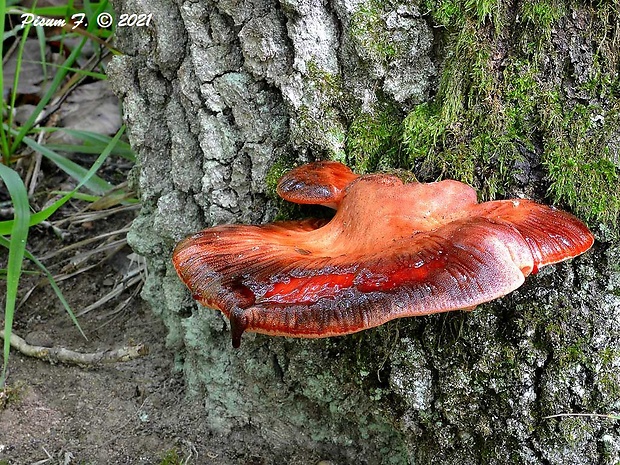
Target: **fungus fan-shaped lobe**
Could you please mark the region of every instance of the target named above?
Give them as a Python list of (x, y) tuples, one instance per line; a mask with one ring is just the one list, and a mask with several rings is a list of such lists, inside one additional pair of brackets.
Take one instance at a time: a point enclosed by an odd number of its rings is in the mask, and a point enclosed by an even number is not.
[(290, 261), (291, 245), (297, 242), (295, 236), (320, 228), (327, 222), (323, 218), (298, 221), (290, 221), (258, 226), (248, 225), (223, 225), (207, 229), (186, 238), (178, 243), (173, 254), (173, 263), (180, 277), (192, 293), (194, 299), (208, 306), (214, 306), (229, 315), (229, 305), (246, 306), (254, 302), (255, 298), (254, 292), (246, 285), (252, 276), (264, 278), (280, 270)]
[[(403, 184), (397, 177), (385, 175), (356, 176), (340, 165), (330, 162), (298, 168), (283, 178), (287, 198), (292, 198), (296, 181), (305, 202), (336, 206), (338, 211), (330, 221), (318, 220), (290, 221), (259, 226), (229, 225), (207, 229), (180, 242), (172, 256), (175, 268), (196, 299), (205, 305), (217, 308), (230, 318), (234, 345), (238, 346), (245, 330), (285, 336), (322, 337), (352, 333), (397, 318), (473, 307), (511, 292), (522, 284), (526, 276), (540, 267), (579, 255), (592, 245), (593, 237), (584, 225), (570, 214), (527, 200), (509, 200), (477, 204), (475, 190), (457, 181)], [(322, 188), (332, 182), (337, 184), (328, 196)]]
[(534, 259), (534, 272), (541, 267), (575, 257), (587, 251), (593, 244), (594, 238), (585, 225), (572, 215), (552, 207), (539, 204), (530, 200), (511, 200), (488, 202), (476, 206), (472, 214), (484, 216), (513, 225), (526, 240)]
[(300, 166), (290, 171), (281, 178), (277, 187), (277, 193), (284, 199), (295, 203), (306, 204), (315, 204), (327, 206), (336, 209), (343, 196), (345, 188), (358, 177), (347, 167), (341, 163), (330, 161), (322, 161)]

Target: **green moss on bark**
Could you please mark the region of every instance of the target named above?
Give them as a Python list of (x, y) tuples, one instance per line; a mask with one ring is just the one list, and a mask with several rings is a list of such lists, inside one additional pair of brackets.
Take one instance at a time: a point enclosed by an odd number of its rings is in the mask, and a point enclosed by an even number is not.
[(373, 61), (387, 61), (402, 52), (402, 44), (395, 42), (394, 38), (389, 32), (384, 17), (381, 3), (377, 0), (371, 0), (361, 4), (351, 17), (350, 33), (355, 42), (360, 45), (360, 49), (365, 51), (369, 56), (361, 57)]
[(360, 111), (353, 119), (348, 129), (346, 142), (347, 162), (356, 168), (358, 173), (366, 173), (378, 169), (387, 169), (402, 166), (404, 154), (401, 147), (402, 130), (402, 113), (395, 107), (387, 103), (378, 104), (369, 112)]
[[(476, 186), (484, 199), (492, 199), (512, 191), (527, 174), (522, 170), (541, 169), (543, 183), (552, 202), (568, 205), (573, 211), (593, 224), (601, 222), (616, 226), (620, 212), (620, 187), (618, 138), (620, 134), (620, 83), (617, 73), (620, 51), (611, 45), (617, 38), (613, 28), (600, 28), (608, 23), (619, 7), (613, 2), (603, 3), (595, 7), (557, 1), (522, 2), (515, 5), (499, 1), (447, 1), (427, 1), (426, 5), (443, 41), (445, 59), (435, 98), (414, 108), (405, 118), (403, 138), (408, 157), (407, 164), (424, 178), (455, 178)], [(557, 33), (568, 25), (566, 18), (568, 10), (576, 14), (586, 29), (585, 37), (595, 44), (593, 55), (567, 57), (567, 49), (574, 47), (565, 34)]]

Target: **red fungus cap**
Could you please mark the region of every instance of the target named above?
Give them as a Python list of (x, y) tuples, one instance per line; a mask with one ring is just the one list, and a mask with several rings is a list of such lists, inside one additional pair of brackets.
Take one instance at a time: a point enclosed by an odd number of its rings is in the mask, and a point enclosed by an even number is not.
[(329, 206), (338, 210), (331, 220), (286, 221), (263, 225), (225, 225), (207, 229), (181, 241), (174, 251), (173, 262), (179, 276), (201, 304), (218, 309), (230, 319), (234, 347), (239, 347), (242, 332), (251, 331), (273, 335), (315, 338), (348, 334), (380, 325), (393, 319), (474, 307), (507, 294), (523, 284), (525, 277), (544, 266), (572, 258), (588, 250), (595, 239), (584, 224), (571, 214), (524, 199), (477, 203), (475, 190), (465, 184), (451, 180), (432, 183), (403, 184), (399, 178), (384, 174), (357, 176), (347, 166), (334, 162), (318, 162), (301, 166), (284, 175), (278, 186), (278, 194), (288, 201)]

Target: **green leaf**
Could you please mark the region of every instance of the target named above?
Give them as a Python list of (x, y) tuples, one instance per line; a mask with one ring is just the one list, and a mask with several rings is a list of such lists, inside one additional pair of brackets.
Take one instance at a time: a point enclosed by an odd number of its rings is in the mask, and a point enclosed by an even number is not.
[[(88, 171), (84, 168), (65, 157), (51, 150), (28, 137), (24, 137), (23, 142), (27, 145), (55, 163), (61, 169), (75, 179), (83, 181)], [(115, 187), (94, 174), (90, 179), (86, 180), (83, 184), (87, 189), (96, 194), (102, 195)]]
[(46, 106), (61, 85), (68, 71), (68, 69), (75, 61), (80, 54), (83, 47), (87, 41), (85, 37), (73, 50), (69, 57), (64, 62), (58, 70), (53, 80), (44, 96), (41, 99), (33, 111), (31, 115), (18, 132), (17, 135), (10, 148), (11, 153), (15, 151), (19, 145), (24, 139), (26, 135), (32, 128)]
[[(101, 166), (110, 154), (114, 146), (123, 134), (125, 128), (123, 125), (112, 140), (111, 139), (107, 146), (91, 167), (85, 174), (78, 185), (70, 193), (58, 200), (53, 204), (41, 211), (30, 216), (29, 227), (40, 223), (44, 221), (48, 218), (65, 203), (73, 197), (82, 186), (86, 184), (95, 173)], [(0, 222), (0, 235), (5, 235), (9, 234), (13, 227), (13, 220)]]
[[(74, 313), (65, 298), (54, 278), (45, 265), (41, 262), (30, 252), (26, 248), (25, 252), (25, 256), (41, 269), (46, 276), (52, 288), (75, 325), (86, 340), (88, 340), (79, 323)], [(0, 235), (0, 245), (10, 249), (10, 241)]]
[[(0, 147), (4, 162), (7, 166), (10, 156), (10, 151), (8, 135), (8, 131), (5, 130), (4, 125), (0, 125)], [(3, 96), (0, 100), (0, 116), (5, 114), (6, 103), (4, 97), (4, 79), (3, 60), (0, 59), (0, 88), (3, 92)], [(5, 28), (6, 5), (3, 0), (0, 4), (0, 31), (4, 32)], [(4, 38), (0, 45), (0, 58), (5, 57), (4, 56)]]
[[(23, 58), (24, 48), (28, 38), (29, 32), (32, 24), (28, 24), (23, 28), (22, 36), (19, 45), (18, 51), (16, 57), (16, 65), (13, 80), (9, 106), (11, 109), (15, 109), (15, 104), (17, 97), (18, 90)], [(13, 118), (13, 111), (10, 111), (8, 117), (8, 126), (12, 128)]]
[[(65, 128), (41, 128), (40, 131), (45, 132), (56, 132), (60, 131), (75, 137), (84, 142), (84, 145), (56, 144), (45, 144), (50, 150), (83, 153), (100, 153), (111, 141), (112, 137), (105, 135), (88, 131)], [(132, 162), (136, 161), (135, 154), (129, 144), (120, 139), (112, 149), (112, 154), (120, 156)]]
[(4, 387), (10, 348), (10, 342), (18, 285), (21, 273), (25, 247), (29, 229), (30, 209), (27, 191), (19, 175), (12, 169), (0, 163), (0, 177), (4, 182), (10, 194), (15, 213), (9, 246), (9, 253), (7, 269), (6, 294), (6, 300), (4, 318), (4, 337), (3, 366), (0, 378), (0, 388)]

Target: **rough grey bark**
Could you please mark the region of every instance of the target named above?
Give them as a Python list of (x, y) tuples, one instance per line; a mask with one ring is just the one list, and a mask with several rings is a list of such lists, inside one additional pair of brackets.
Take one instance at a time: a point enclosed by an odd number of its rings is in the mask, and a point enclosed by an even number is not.
[(469, 313), (454, 313), (399, 321), (352, 336), (322, 340), (291, 340), (246, 334), (240, 350), (232, 350), (226, 321), (219, 313), (194, 304), (169, 263), (174, 242), (201, 228), (225, 222), (265, 222), (275, 217), (276, 205), (265, 193), (270, 167), (284, 158), (302, 161), (325, 157), (344, 160), (348, 125), (354, 112), (369, 111), (381, 97), (405, 112), (429, 97), (435, 77), (432, 29), (418, 7), (408, 2), (257, 0), (145, 2), (118, 0), (117, 13), (153, 12), (155, 27), (118, 30), (119, 45), (126, 55), (115, 58), (109, 73), (122, 102), (130, 140), (140, 159), (136, 182), (140, 188), (144, 207), (129, 236), (134, 249), (147, 257), (150, 271), (143, 295), (171, 329), (167, 341), (182, 354), (181, 365), (192, 391), (202, 397), (207, 424), (243, 453), (262, 456), (264, 463), (311, 463), (325, 457), (337, 463), (444, 463), (611, 464), (620, 462), (620, 432), (616, 420), (597, 416), (545, 418), (558, 413), (614, 413), (620, 408), (620, 246), (599, 243), (589, 255), (540, 273), (514, 294)]

